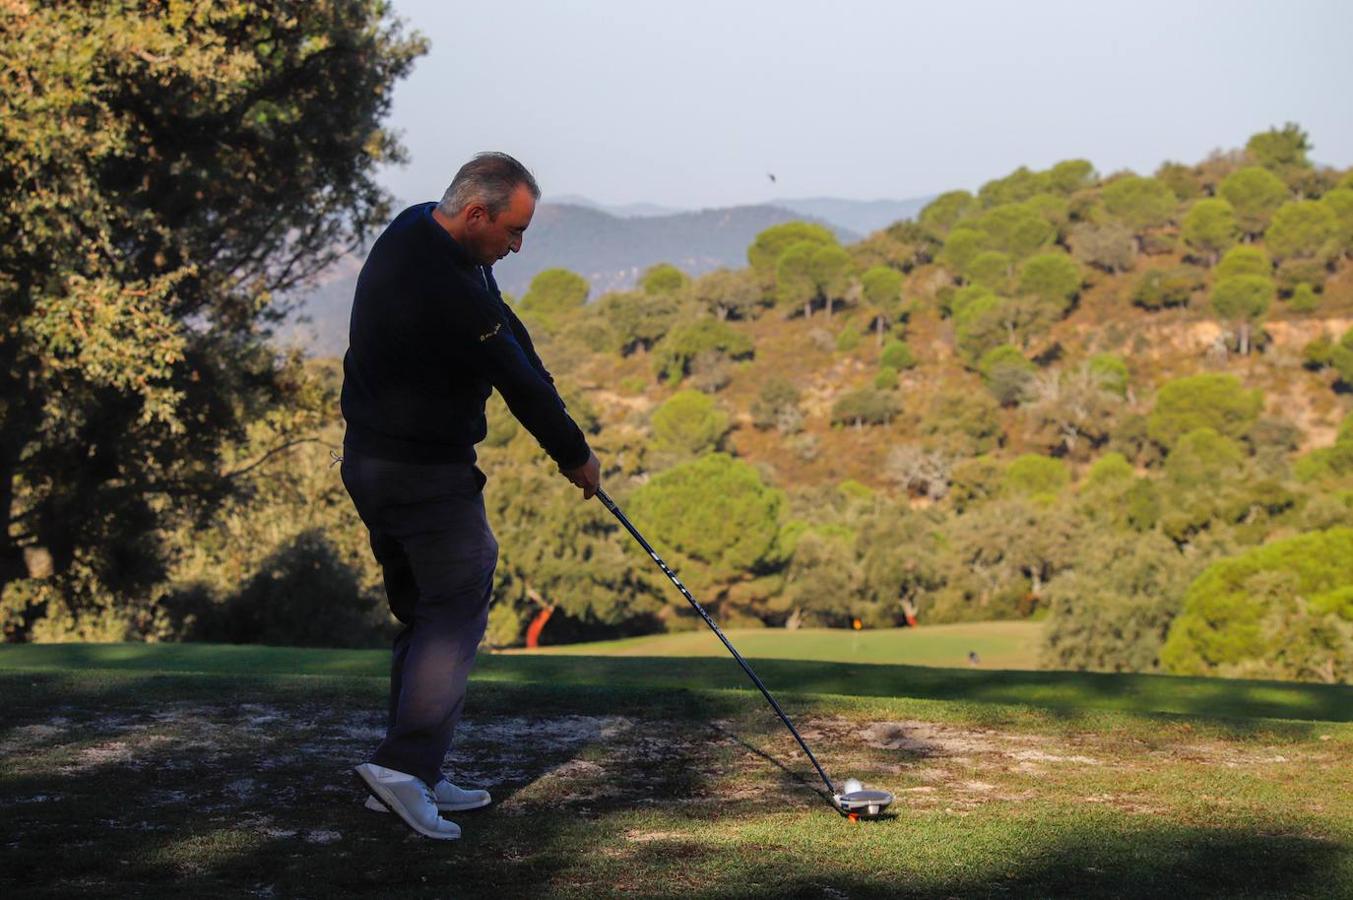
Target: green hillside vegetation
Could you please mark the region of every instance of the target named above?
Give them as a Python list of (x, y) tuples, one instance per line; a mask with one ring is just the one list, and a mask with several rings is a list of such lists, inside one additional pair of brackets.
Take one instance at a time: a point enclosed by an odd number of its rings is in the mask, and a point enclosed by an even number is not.
[[(1353, 172), (1313, 166), (1306, 133), (1291, 125), (1252, 137), (1245, 148), (1150, 173), (1099, 173), (1085, 159), (941, 194), (915, 220), (901, 222), (843, 247), (825, 227), (799, 222), (770, 227), (748, 247), (746, 267), (691, 278), (670, 265), (652, 267), (633, 290), (586, 301), (587, 284), (563, 270), (542, 271), (516, 304), (572, 411), (599, 453), (607, 488), (722, 624), (743, 628), (867, 628), (1029, 618), (1043, 622), (1042, 664), (1050, 667), (1348, 681), (1352, 608), (1339, 594), (1348, 572), (1321, 577), (1308, 597), (1302, 550), (1336, 542), (1353, 525)], [(5, 463), (15, 523), (5, 558), (0, 620), (8, 641), (77, 639), (272, 641), (316, 646), (380, 644), (389, 624), (364, 533), (329, 462), (341, 441), (338, 361), (277, 358), (263, 342), (269, 294), (223, 284), (150, 329), (82, 334), (61, 305), (74, 289), (0, 285), (28, 292), (5, 313), (60, 366), (41, 370), (51, 394), (79, 399), (86, 412), (45, 422), (6, 445), (32, 449)], [(502, 553), (489, 639), (497, 647), (518, 647), (534, 621), (545, 645), (679, 631), (703, 626), (599, 504), (580, 504), (496, 397), (479, 463)], [(190, 276), (117, 271), (100, 274), (99, 296), (132, 306)], [(83, 284), (84, 244), (57, 229), (47, 233), (43, 285)], [(114, 210), (126, 185), (97, 167), (69, 192), (99, 188)], [(196, 309), (222, 309), (186, 359)], [(419, 47), (387, 37), (393, 77)], [(10, 152), (39, 159), (40, 130)], [(1235, 624), (1218, 625), (1207, 604), (1228, 603)], [(138, 240), (141, 219), (114, 222)]]

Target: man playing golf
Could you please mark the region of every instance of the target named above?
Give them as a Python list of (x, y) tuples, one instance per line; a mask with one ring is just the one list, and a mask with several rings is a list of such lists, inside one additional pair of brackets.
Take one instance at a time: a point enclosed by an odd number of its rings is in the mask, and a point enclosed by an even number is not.
[(341, 478), (369, 532), (373, 554), (380, 564), (391, 610), (403, 626), (393, 644), (387, 735), (357, 773), (369, 791), (368, 808), (392, 810), (416, 832), (435, 839), (456, 839), (461, 829), (439, 813), (481, 807), (491, 802), (487, 791), (458, 788), (443, 777), (441, 767), (462, 711), (467, 678), (486, 624), (498, 547), (486, 518), (474, 446), (486, 436), (485, 402), (493, 388), (587, 500), (600, 488), (599, 461), (566, 410), (523, 325), (503, 301), (492, 273), (493, 263), (520, 249), (540, 192), (532, 175), (510, 155), (482, 152), (459, 170), (440, 202), (419, 204), (400, 213), (376, 241), (359, 275), (352, 311), (341, 401), (346, 427)]

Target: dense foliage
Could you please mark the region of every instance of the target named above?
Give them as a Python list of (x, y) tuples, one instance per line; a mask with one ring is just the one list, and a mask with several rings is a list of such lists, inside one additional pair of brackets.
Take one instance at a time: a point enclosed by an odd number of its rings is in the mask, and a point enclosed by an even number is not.
[[(604, 466), (605, 483), (700, 599), (728, 625), (868, 627), (1026, 616), (1044, 617), (1047, 665), (1114, 671), (1161, 670), (1348, 681), (1353, 510), (1353, 326), (1353, 176), (1312, 165), (1306, 134), (1287, 125), (1195, 165), (1169, 162), (1150, 175), (1099, 172), (1077, 159), (940, 195), (918, 215), (845, 247), (823, 226), (795, 222), (766, 229), (748, 249), (748, 267), (691, 278), (670, 263), (648, 268), (635, 289), (590, 299), (587, 280), (563, 269), (541, 273), (517, 305)], [(260, 2), (219, 5), (209, 12), (168, 3), (154, 22), (62, 4), (20, 13), (24, 30), (7, 33), (5, 150), (11, 188), (0, 282), (6, 319), (5, 470), (9, 515), (3, 607), (11, 641), (79, 635), (364, 644), (379, 641), (386, 626), (379, 576), (325, 449), (338, 443), (336, 364), (281, 355), (267, 339), (277, 293), (316, 269), (387, 214), (367, 173), (397, 150), (377, 125), (389, 87), (419, 51), (373, 3), (314, 4), (290, 20)], [(501, 646), (694, 627), (682, 601), (599, 505), (580, 503), (496, 398), (480, 460), (502, 552), (489, 641)], [(88, 39), (87, 65), (63, 64), (44, 42)], [(88, 231), (59, 212), (79, 207)]]

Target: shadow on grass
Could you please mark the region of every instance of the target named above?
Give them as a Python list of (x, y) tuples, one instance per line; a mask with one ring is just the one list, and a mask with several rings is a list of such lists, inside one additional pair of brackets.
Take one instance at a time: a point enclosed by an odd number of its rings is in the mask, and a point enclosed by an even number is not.
[[(1098, 709), (1138, 713), (1169, 713), (1211, 717), (1353, 722), (1353, 686), (1142, 675), (1038, 671), (949, 669), (915, 666), (757, 659), (753, 666), (773, 692), (1014, 704), (1056, 711)], [(384, 678), (388, 671), (388, 654), (383, 651), (348, 651), (221, 645), (74, 644), (0, 647), (0, 670), (109, 670), (310, 675)], [(731, 658), (488, 655), (481, 657), (474, 678), (477, 682), (653, 688), (748, 689), (750, 684)]]
[[(1339, 895), (1353, 880), (1348, 847), (1295, 834), (1293, 824), (1247, 828), (1176, 825), (1153, 816), (1014, 809), (953, 818), (937, 811), (859, 827), (812, 803), (769, 812), (757, 804), (691, 805), (707, 788), (700, 752), (670, 743), (659, 729), (664, 717), (698, 722), (747, 707), (748, 697), (711, 698), (689, 692), (490, 684), (471, 694), (471, 715), (520, 716), (558, 707), (644, 717), (645, 737), (671, 750), (662, 762), (638, 758), (620, 776), (649, 786), (662, 808), (621, 796), (552, 804), (538, 791), (529, 804), (502, 803), (538, 787), (543, 774), (587, 751), (598, 735), (584, 730), (575, 744), (535, 757), (524, 775), (499, 792), (500, 806), (459, 817), (466, 838), (452, 846), (416, 838), (386, 818), (364, 811), (346, 773), (352, 760), (339, 751), (285, 756), (280, 750), (307, 739), (307, 728), (323, 726), (324, 711), (351, 705), (380, 720), (384, 685), (369, 679), (261, 679), (121, 674), (92, 683), (70, 676), (0, 677), (7, 735), (62, 716), (78, 744), (100, 748), (94, 755), (39, 741), (33, 752), (52, 752), (51, 763), (23, 774), (11, 758), (0, 772), (0, 894), (6, 897), (358, 896), (371, 897), (521, 896), (882, 897), (1023, 896), (1082, 897), (1287, 897)], [(225, 746), (154, 741), (154, 732), (109, 726), (111, 712), (153, 723), (172, 704), (199, 704), (214, 716), (218, 734), (239, 739)], [(749, 743), (745, 734), (769, 735), (780, 723), (767, 720), (750, 729), (712, 728), (780, 769), (782, 786), (797, 791), (810, 782), (811, 770), (797, 771)], [(299, 707), (295, 730), (248, 732), (247, 705)]]

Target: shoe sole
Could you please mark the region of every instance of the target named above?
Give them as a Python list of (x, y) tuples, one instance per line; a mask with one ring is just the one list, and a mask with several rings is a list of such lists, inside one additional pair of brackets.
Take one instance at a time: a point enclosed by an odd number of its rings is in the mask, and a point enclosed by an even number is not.
[[(436, 804), (439, 812), (460, 812), (476, 810), (489, 806), (492, 802), (491, 797), (481, 802), (476, 802), (460, 804), (444, 804), (440, 802)], [(378, 798), (369, 794), (365, 807), (371, 811), (384, 813), (390, 811), (387, 805)]]
[(393, 812), (401, 821), (417, 834), (435, 840), (459, 840), (460, 833), (450, 834), (429, 830), (410, 818), (404, 811), (404, 807), (395, 800), (392, 794), (375, 780), (368, 780), (360, 765), (354, 769), (354, 774), (359, 782), (379, 804), (389, 812)]

